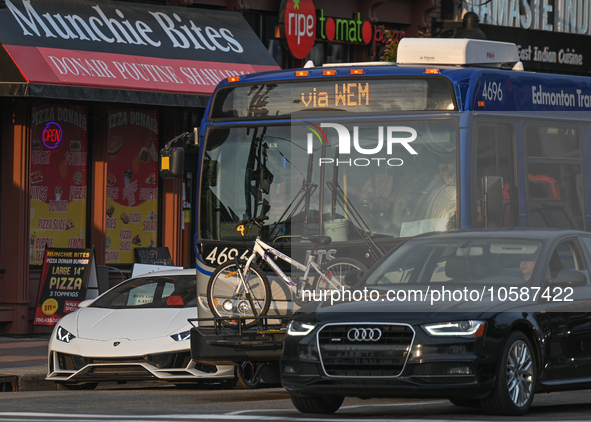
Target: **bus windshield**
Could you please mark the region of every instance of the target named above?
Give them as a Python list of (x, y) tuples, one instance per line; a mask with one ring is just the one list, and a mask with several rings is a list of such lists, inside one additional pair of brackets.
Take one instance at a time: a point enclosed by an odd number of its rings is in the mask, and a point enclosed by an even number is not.
[[(272, 241), (305, 235), (325, 234), (337, 241), (360, 239), (367, 235), (374, 237), (409, 237), (432, 231), (442, 231), (457, 228), (457, 179), (456, 152), (458, 140), (458, 120), (452, 117), (431, 116), (426, 118), (366, 119), (340, 121), (339, 125), (351, 134), (350, 154), (344, 155), (339, 144), (339, 132), (333, 128), (304, 123), (297, 129), (288, 124), (210, 127), (206, 134), (201, 184), (200, 233), (202, 240), (252, 240), (258, 233), (255, 227), (242, 234), (236, 231), (236, 222), (246, 217), (269, 216), (262, 237)], [(385, 141), (392, 133), (392, 127), (399, 131), (416, 131), (414, 142), (389, 144)], [(311, 142), (306, 130), (324, 134)], [(381, 137), (384, 142), (381, 151), (377, 151), (376, 140)], [(410, 134), (397, 134), (402, 138)]]

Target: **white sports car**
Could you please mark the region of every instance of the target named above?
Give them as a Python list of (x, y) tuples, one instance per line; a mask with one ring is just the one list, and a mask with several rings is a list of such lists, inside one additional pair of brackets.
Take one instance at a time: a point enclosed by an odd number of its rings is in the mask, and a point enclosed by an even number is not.
[(161, 380), (181, 384), (191, 383), (196, 384), (203, 380), (225, 382), (231, 385), (235, 380), (235, 368), (231, 366), (215, 366), (196, 363), (190, 359), (190, 324), (187, 319), (197, 317), (196, 286), (196, 269), (153, 272), (124, 281), (93, 300), (82, 302), (78, 310), (62, 318), (55, 327), (49, 343), (48, 370), (47, 380), (53, 380), (69, 389), (93, 389), (102, 381)]

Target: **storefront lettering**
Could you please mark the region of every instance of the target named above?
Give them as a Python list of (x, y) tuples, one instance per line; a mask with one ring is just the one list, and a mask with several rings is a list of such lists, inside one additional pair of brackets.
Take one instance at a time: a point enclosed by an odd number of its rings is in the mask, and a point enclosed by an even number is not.
[(68, 201), (62, 200), (50, 200), (49, 203), (49, 212), (67, 212), (67, 209)]
[[(52, 219), (50, 218), (40, 218), (38, 222), (37, 230), (51, 230), (52, 224)], [(38, 238), (37, 241), (39, 240)]]
[(46, 165), (50, 164), (51, 153), (48, 151), (33, 151), (31, 157), (31, 164), (36, 165)]
[(157, 229), (157, 221), (145, 220), (147, 221), (143, 221), (143, 231), (156, 231)]
[(112, 61), (113, 64), (119, 72), (123, 79), (132, 79), (138, 81), (141, 79), (145, 81), (150, 81), (166, 83), (172, 83), (183, 84), (183, 81), (179, 79), (175, 72), (173, 67), (169, 66), (164, 66), (143, 64), (124, 62)]
[(158, 130), (157, 121), (154, 115), (149, 115), (144, 113), (138, 112), (130, 111), (130, 124), (139, 126), (147, 129), (157, 134)]
[(106, 251), (105, 257), (105, 261), (108, 262), (119, 262), (119, 251)]
[(47, 199), (48, 187), (46, 186), (32, 186), (31, 189), (31, 200), (37, 200), (46, 201)]
[[(54, 121), (72, 124), (86, 131), (87, 127), (86, 116), (83, 114), (77, 112), (73, 109), (69, 108), (55, 107), (47, 107), (49, 108), (42, 109), (33, 113), (32, 118), (32, 127)], [(41, 164), (50, 164), (48, 163), (38, 163)]]
[(86, 200), (86, 186), (77, 187), (75, 186), (70, 186), (69, 199), (70, 200)]
[(133, 212), (132, 211), (129, 215), (130, 219), (130, 223), (140, 223), (141, 221), (141, 213)]
[[(131, 21), (126, 19), (122, 11), (115, 7), (115, 13), (119, 19), (108, 17), (99, 5), (91, 6), (97, 14), (83, 17), (75, 14), (63, 16), (59, 13), (47, 13), (40, 15), (31, 4), (30, 0), (22, 0), (23, 11), (10, 0), (6, 0), (6, 5), (21, 28), (24, 36), (33, 36), (49, 38), (74, 39), (93, 42), (100, 42), (136, 45), (150, 45), (154, 47), (162, 47), (162, 41), (153, 39), (153, 28), (147, 23), (141, 20)], [(216, 51), (242, 53), (243, 48), (229, 29), (223, 27), (218, 29), (209, 26), (199, 27), (190, 19), (183, 19), (176, 13), (172, 13), (173, 20), (166, 12), (149, 12), (166, 35), (174, 48), (188, 49), (192, 47), (197, 50), (206, 48), (212, 51)], [(111, 77), (108, 70), (101, 66), (98, 62), (88, 66), (88, 61), (85, 67), (87, 72), (93, 71), (106, 77)]]
[(128, 206), (133, 206), (136, 202), (135, 198), (135, 194), (137, 190), (137, 180), (131, 183), (123, 189), (123, 198), (128, 200)]
[(67, 219), (65, 218), (57, 219), (57, 218), (53, 220), (53, 225), (52, 230), (66, 230), (67, 224)]
[(61, 75), (70, 73), (76, 75), (81, 75), (98, 77), (117, 78), (109, 69), (107, 64), (101, 60), (90, 60), (84, 59), (84, 64), (80, 58), (63, 57), (61, 58), (52, 55), (48, 56)]
[(69, 238), (68, 241), (68, 248), (77, 248), (81, 249), (84, 248), (84, 238)]
[[(53, 243), (53, 238), (47, 237), (38, 237), (36, 240), (35, 248), (38, 249), (42, 249), (46, 247), (44, 246), (51, 247), (52, 247)], [(39, 260), (37, 261), (41, 261), (43, 259)]]
[(478, 14), (480, 23), (494, 25), (536, 30), (553, 31), (566, 33), (591, 35), (591, 27), (588, 22), (591, 17), (591, 10), (586, 2), (572, 0), (563, 2), (538, 1), (534, 2), (523, 0), (518, 1), (498, 0), (490, 0), (479, 4), (468, 4), (464, 11), (472, 11)]
[(139, 200), (142, 201), (148, 200), (157, 199), (158, 188), (141, 188), (140, 191), (140, 195)]
[(106, 222), (106, 229), (114, 229), (116, 228), (116, 224), (117, 220), (118, 219), (114, 218), (107, 217)]
[(281, 14), (281, 22), (283, 23), (285, 40), (292, 54), (297, 58), (304, 58), (311, 50), (314, 44), (316, 33), (316, 16), (314, 4), (312, 0), (289, 0), (285, 3), (285, 7)]
[(63, 131), (60, 125), (54, 122), (49, 122), (44, 129), (42, 134), (42, 138), (44, 145), (48, 148), (52, 149), (57, 147), (61, 141), (63, 137)]
[(132, 230), (128, 229), (124, 229), (126, 230), (120, 230), (120, 239), (124, 239), (124, 240), (133, 238), (132, 237)]
[(87, 164), (87, 154), (84, 152), (66, 152), (65, 158), (66, 162), (67, 165), (74, 166), (86, 166)]
[(73, 125), (78, 127), (86, 132), (87, 126), (86, 117), (85, 115), (74, 110), (75, 109), (58, 107), (57, 110), (57, 121), (65, 123), (69, 123)]
[(367, 44), (371, 42), (374, 31), (371, 24), (367, 21), (362, 21), (360, 17), (360, 13), (357, 13), (356, 19), (348, 19), (324, 17), (324, 9), (319, 10), (320, 15), (318, 19), (320, 22), (320, 26), (318, 38), (345, 42), (357, 42)]
[(119, 188), (115, 187), (107, 187), (107, 199), (111, 199), (116, 200), (119, 198)]
[(109, 115), (108, 120), (109, 129), (116, 128), (114, 127), (125, 125), (128, 123), (128, 116), (126, 111), (121, 111), (123, 112), (112, 113), (114, 114)]

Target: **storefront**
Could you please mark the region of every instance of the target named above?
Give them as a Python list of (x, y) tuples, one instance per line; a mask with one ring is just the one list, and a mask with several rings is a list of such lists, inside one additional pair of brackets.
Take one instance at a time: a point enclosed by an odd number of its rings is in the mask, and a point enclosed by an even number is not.
[(175, 265), (186, 265), (190, 230), (185, 224), (190, 205), (183, 190), (183, 181), (158, 178), (159, 149), (171, 138), (198, 125), (209, 96), (219, 81), (230, 76), (279, 68), (241, 14), (219, 11), (122, 2), (75, 0), (7, 1), (5, 9), (0, 10), (0, 106), (3, 114), (0, 122), (1, 172), (0, 197), (0, 334), (26, 334), (31, 332), (32, 311), (36, 298), (45, 247), (64, 248), (95, 248), (96, 263), (126, 271), (132, 267), (135, 247), (167, 246)]
[(314, 0), (282, 1), (278, 11), (279, 21), (276, 33), (275, 50), (280, 53), (275, 56), (278, 62), (284, 67), (302, 66), (310, 60), (317, 66), (330, 63), (378, 61), (384, 53), (385, 47), (389, 40), (388, 33), (396, 42), (404, 36), (419, 37), (430, 25), (430, 15), (436, 7), (436, 1), (385, 1), (371, 2)]
[[(97, 263), (129, 272), (136, 247), (164, 246), (169, 249), (174, 265), (194, 266), (192, 202), (195, 194), (194, 182), (198, 170), (195, 149), (187, 147), (184, 180), (160, 179), (157, 173), (158, 151), (168, 140), (199, 125), (207, 101), (219, 79), (234, 75), (276, 68), (298, 68), (311, 59), (315, 64), (378, 60), (383, 53), (389, 31), (394, 37), (417, 36), (429, 26), (437, 1), (390, 0), (362, 3), (355, 0), (282, 0), (238, 2), (231, 0), (200, 1), (168, 0), (166, 7), (150, 0), (122, 2), (75, 0), (7, 0), (0, 12), (0, 106), (3, 114), (0, 123), (0, 175), (0, 333), (26, 334), (31, 331), (44, 247), (94, 247)], [(293, 40), (298, 34), (286, 32), (286, 12), (298, 14), (307, 9), (306, 21), (298, 40), (307, 46), (294, 55)], [(112, 270), (111, 285), (121, 279), (116, 270)]]
[(582, 75), (591, 75), (591, 45), (588, 41), (591, 34), (591, 10), (588, 2), (550, 1), (524, 1), (519, 5), (514, 1), (509, 8), (507, 1), (493, 0), (479, 4), (463, 6), (462, 13), (473, 11), (478, 15), (481, 29), (489, 40), (511, 42), (517, 44), (519, 54), (525, 70), (532, 71)]

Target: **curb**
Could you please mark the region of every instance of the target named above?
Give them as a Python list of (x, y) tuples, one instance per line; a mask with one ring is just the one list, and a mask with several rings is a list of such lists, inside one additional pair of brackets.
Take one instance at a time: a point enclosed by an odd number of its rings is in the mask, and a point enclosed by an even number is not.
[(0, 392), (34, 391), (46, 391), (57, 390), (57, 384), (54, 382), (45, 380), (45, 374), (25, 374), (21, 375), (0, 375)]

